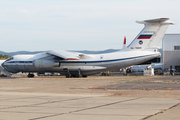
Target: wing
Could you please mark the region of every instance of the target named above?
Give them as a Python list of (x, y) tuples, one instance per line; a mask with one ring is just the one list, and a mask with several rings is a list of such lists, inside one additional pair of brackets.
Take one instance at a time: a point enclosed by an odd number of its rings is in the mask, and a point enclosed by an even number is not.
[(62, 60), (79, 60), (79, 54), (81, 53), (71, 52), (66, 51), (60, 50), (62, 51), (50, 51), (46, 52), (46, 54), (60, 58)]

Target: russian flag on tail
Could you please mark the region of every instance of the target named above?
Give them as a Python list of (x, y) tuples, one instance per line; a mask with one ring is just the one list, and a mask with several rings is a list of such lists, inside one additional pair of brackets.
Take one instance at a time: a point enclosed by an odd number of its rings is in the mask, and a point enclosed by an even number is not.
[(144, 35), (140, 35), (137, 39), (149, 39), (153, 36), (148, 34), (149, 35), (142, 34)]

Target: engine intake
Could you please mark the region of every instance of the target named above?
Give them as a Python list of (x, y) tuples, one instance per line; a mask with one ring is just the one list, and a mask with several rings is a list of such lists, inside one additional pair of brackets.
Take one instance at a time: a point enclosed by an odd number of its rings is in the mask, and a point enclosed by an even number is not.
[(39, 59), (40, 60), (35, 60), (33, 61), (33, 65), (37, 68), (46, 68), (55, 67), (59, 67), (60, 66), (59, 62), (53, 60), (49, 60)]

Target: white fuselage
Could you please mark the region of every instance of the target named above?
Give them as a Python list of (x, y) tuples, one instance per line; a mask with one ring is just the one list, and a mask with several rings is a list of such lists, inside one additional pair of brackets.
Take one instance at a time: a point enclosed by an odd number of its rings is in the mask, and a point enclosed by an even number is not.
[(73, 75), (74, 74), (78, 74), (79, 72), (83, 75), (90, 75), (105, 71), (106, 71), (123, 68), (129, 66), (134, 65), (150, 60), (159, 56), (160, 56), (160, 52), (142, 51), (119, 51), (117, 52), (105, 54), (98, 54), (90, 55), (79, 58), (79, 60), (58, 60), (59, 65), (55, 67), (50, 67), (52, 65), (47, 62), (41, 66), (36, 66), (37, 61), (40, 65), (45, 61), (57, 61), (55, 56), (52, 56), (45, 53), (47, 52), (31, 55), (18, 55), (14, 56), (9, 60), (8, 60), (3, 63), (3, 67), (7, 70), (13, 73), (22, 72), (58, 72), (62, 74), (66, 74), (69, 73)]

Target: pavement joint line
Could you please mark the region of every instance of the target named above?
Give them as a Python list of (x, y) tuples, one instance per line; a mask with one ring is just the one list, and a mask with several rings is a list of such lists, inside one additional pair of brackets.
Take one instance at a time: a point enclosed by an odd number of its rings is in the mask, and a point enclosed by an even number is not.
[(139, 120), (145, 120), (153, 116), (160, 114), (164, 112), (177, 106), (180, 105), (180, 103), (179, 103), (177, 104), (176, 104), (166, 109), (160, 111), (154, 114), (153, 114)]
[(40, 114), (55, 114), (53, 113), (49, 113), (37, 112), (26, 112), (18, 111), (20, 112), (10, 111), (0, 111), (2, 114), (4, 112), (9, 113), (7, 112), (14, 113), (27, 113)]
[(73, 111), (72, 111), (65, 113), (61, 113), (47, 116), (40, 117), (31, 119), (28, 120), (35, 120), (42, 119), (46, 118), (53, 117), (66, 114), (76, 113), (82, 111), (93, 109), (94, 109), (98, 108), (112, 105), (125, 102), (131, 101), (139, 99), (142, 99), (140, 98), (132, 98), (134, 99), (130, 99), (116, 102), (105, 104), (97, 106), (86, 108)]
[(15, 108), (22, 107), (27, 107), (32, 106), (36, 105), (34, 106), (38, 105), (49, 104), (59, 102), (64, 102), (74, 100), (84, 99), (91, 98), (93, 97), (82, 97), (80, 98), (76, 98), (64, 100), (56, 101), (51, 101), (40, 103), (32, 104), (19, 106), (13, 106), (2, 108), (0, 108), (0, 110), (7, 109)]
[(45, 96), (37, 96), (39, 97), (35, 96), (33, 97), (28, 97), (24, 98), (26, 97), (21, 98), (17, 98), (9, 99), (4, 99), (0, 100), (1, 101), (13, 100), (24, 99), (32, 98), (36, 98), (47, 97)]
[(145, 116), (143, 115), (129, 115), (117, 114), (119, 115), (115, 114), (79, 114), (76, 113), (72, 115), (98, 115), (103, 116), (101, 115), (106, 116), (113, 116), (111, 115), (116, 116)]

